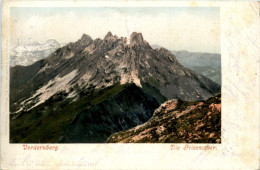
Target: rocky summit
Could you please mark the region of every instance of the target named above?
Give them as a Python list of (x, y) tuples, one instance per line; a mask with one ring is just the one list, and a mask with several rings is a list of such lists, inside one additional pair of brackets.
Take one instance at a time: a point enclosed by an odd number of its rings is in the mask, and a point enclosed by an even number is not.
[(195, 102), (187, 102), (179, 100), (170, 100), (162, 104), (159, 108), (154, 111), (153, 115), (150, 120), (143, 124), (135, 127), (129, 130), (125, 131), (118, 132), (109, 137), (107, 141), (109, 143), (162, 143), (221, 143), (221, 99), (220, 94), (205, 101)]
[(188, 101), (197, 101), (209, 98), (220, 92), (220, 86), (211, 80), (181, 65), (173, 54), (165, 48), (153, 49), (140, 33), (133, 32), (129, 39), (124, 37), (119, 37), (108, 32), (104, 39), (97, 38), (93, 40), (90, 36), (83, 34), (79, 40), (59, 48), (47, 57), (28, 66), (16, 66), (10, 68), (10, 142), (105, 142), (108, 136), (116, 132), (130, 128), (145, 122), (151, 117), (153, 110), (163, 102), (170, 99), (178, 99)]

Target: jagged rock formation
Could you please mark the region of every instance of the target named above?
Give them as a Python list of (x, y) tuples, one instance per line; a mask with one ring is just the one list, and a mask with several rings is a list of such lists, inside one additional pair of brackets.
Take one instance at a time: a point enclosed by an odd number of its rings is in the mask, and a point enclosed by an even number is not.
[(150, 120), (143, 124), (129, 130), (118, 132), (109, 137), (107, 141), (109, 143), (158, 143), (156, 142), (163, 143), (221, 143), (221, 99), (220, 95), (215, 96), (205, 101), (197, 102), (186, 102), (178, 100), (170, 100), (162, 104), (159, 108), (155, 110)]
[[(69, 44), (58, 49), (46, 58), (35, 63), (29, 66), (21, 66), (11, 67), (10, 72), (10, 95), (11, 127), (11, 141), (17, 142), (21, 141), (36, 142), (36, 139), (44, 142), (53, 141), (67, 142), (82, 141), (91, 141), (86, 139), (71, 138), (67, 135), (67, 129), (71, 129), (75, 131), (75, 127), (71, 127), (70, 121), (76, 116), (77, 117), (82, 114), (91, 113), (87, 110), (98, 104), (108, 100), (115, 104), (120, 104), (110, 100), (110, 99), (119, 94), (122, 87), (128, 84), (136, 84), (135, 88), (139, 88), (146, 97), (137, 104), (140, 110), (144, 109), (142, 117), (138, 123), (143, 123), (149, 116), (156, 105), (168, 99), (177, 98), (185, 100), (194, 101), (209, 98), (220, 91), (220, 86), (212, 81), (203, 76), (197, 74), (181, 65), (173, 54), (166, 49), (162, 48), (155, 50), (150, 47), (149, 43), (145, 41), (141, 33), (133, 32), (129, 39), (122, 37), (118, 37), (109, 32), (103, 40), (98, 38), (94, 40), (89, 36), (85, 34), (77, 41)], [(111, 135), (116, 129), (121, 130), (120, 127), (129, 128), (136, 125), (135, 123), (128, 126), (122, 125), (118, 125), (106, 135)], [(98, 142), (103, 141), (105, 136), (99, 137), (102, 132), (97, 130), (96, 139), (91, 142)], [(32, 126), (40, 130), (39, 135), (30, 133)], [(120, 114), (124, 114), (128, 113), (127, 108), (131, 112), (131, 105), (127, 105)], [(52, 132), (49, 138), (45, 136), (46, 126)], [(150, 101), (154, 102), (148, 107), (143, 107), (143, 105), (147, 105)], [(88, 121), (84, 126), (91, 126)], [(114, 89), (112, 94), (110, 90), (111, 86)], [(54, 121), (54, 123), (46, 121), (48, 119)], [(100, 109), (96, 109), (100, 111), (94, 114), (101, 114)], [(132, 96), (138, 101), (138, 96)], [(104, 107), (101, 103), (98, 107)], [(107, 94), (100, 99), (103, 94)], [(135, 115), (140, 115), (138, 111)]]
[[(59, 90), (69, 92), (71, 88), (77, 87), (81, 89), (95, 88), (96, 89), (107, 87), (117, 83), (123, 84), (133, 82), (141, 88), (143, 84), (147, 84), (159, 90), (161, 94), (168, 99), (177, 98), (185, 100), (199, 100), (207, 98), (220, 91), (220, 86), (208, 79), (182, 66), (171, 52), (163, 48), (154, 51), (144, 39), (140, 33), (132, 33), (130, 40), (130, 44), (127, 43), (127, 39), (114, 36), (109, 32), (103, 40), (99, 39), (93, 40), (89, 36), (84, 34), (77, 42), (68, 44), (68, 45), (58, 49), (46, 59), (39, 61), (28, 67), (17, 67), (11, 68), (11, 101), (16, 107), (12, 107), (12, 112), (26, 108), (29, 109), (28, 105), (36, 106), (55, 94)], [(55, 83), (62, 79), (64, 84), (58, 87), (50, 85)], [(47, 88), (50, 93), (46, 94)]]

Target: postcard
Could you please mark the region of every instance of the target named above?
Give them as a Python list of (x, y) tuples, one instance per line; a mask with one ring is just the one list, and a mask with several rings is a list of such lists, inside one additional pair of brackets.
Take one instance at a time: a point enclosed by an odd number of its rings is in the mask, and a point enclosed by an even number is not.
[(8, 169), (216, 169), (259, 169), (259, 43), (259, 6), (259, 2), (187, 1), (61, 1), (14, 1), (3, 1), (2, 7), (1, 110), (1, 169)]

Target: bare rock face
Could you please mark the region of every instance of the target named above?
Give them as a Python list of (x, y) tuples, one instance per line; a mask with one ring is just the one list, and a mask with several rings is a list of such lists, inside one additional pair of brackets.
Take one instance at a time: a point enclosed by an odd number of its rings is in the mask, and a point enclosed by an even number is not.
[(110, 136), (107, 141), (109, 143), (172, 143), (221, 143), (221, 99), (220, 94), (216, 96), (205, 101), (197, 102), (186, 102), (174, 100), (170, 100), (162, 104), (154, 113), (150, 120), (143, 124), (129, 130), (118, 132)]
[(130, 44), (133, 45), (140, 45), (144, 44), (144, 40), (142, 34), (140, 33), (133, 32), (130, 37)]
[[(196, 101), (209, 98), (220, 91), (220, 86), (207, 78), (194, 72), (182, 66), (171, 52), (163, 48), (154, 50), (144, 39), (141, 33), (134, 32), (130, 37), (130, 42), (127, 38), (119, 37), (108, 32), (104, 39), (93, 39), (89, 36), (85, 34), (77, 41), (57, 49), (46, 58), (35, 63), (29, 66), (18, 66), (10, 68), (10, 100), (11, 126), (13, 141), (21, 141), (24, 137), (28, 142), (35, 140), (33, 136), (29, 139), (28, 135), (32, 132), (27, 132), (25, 136), (20, 136), (20, 130), (28, 130), (28, 126), (40, 129), (48, 125), (53, 133), (55, 137), (51, 136), (49, 140), (58, 141), (57, 136), (65, 135), (69, 125), (68, 123), (73, 117), (87, 112), (83, 112), (83, 110), (110, 99), (118, 94), (122, 86), (127, 86), (133, 84), (143, 92), (145, 97), (137, 108), (144, 108), (140, 105), (148, 104), (150, 100), (154, 102), (150, 107), (145, 107), (144, 113), (139, 119), (142, 120), (139, 124), (144, 122), (151, 113), (155, 106), (169, 99), (180, 99), (190, 101)], [(51, 116), (47, 119), (53, 119), (54, 115), (58, 117), (60, 125), (50, 125), (45, 116)], [(104, 136), (91, 141), (98, 141), (110, 135), (115, 132), (116, 127)], [(128, 109), (132, 107), (129, 105), (121, 111), (115, 111), (115, 113), (126, 114)], [(136, 125), (135, 123), (130, 126), (124, 126), (126, 129)], [(116, 120), (111, 120), (110, 121), (117, 124)], [(67, 117), (61, 113), (68, 113)], [(28, 124), (32, 119), (34, 123)], [(106, 116), (101, 118), (106, 120)], [(67, 140), (72, 140), (68, 136)], [(82, 139), (82, 141), (90, 141), (88, 140)], [(39, 138), (43, 139), (44, 135)], [(138, 98), (138, 95), (133, 97)]]
[(77, 41), (56, 50), (55, 52), (45, 59), (37, 62), (31, 66), (25, 67), (17, 67), (11, 68), (11, 105), (13, 105), (11, 112), (16, 112), (24, 108), (31, 109), (27, 106), (32, 106), (36, 104), (30, 100), (25, 100), (31, 97), (35, 99), (34, 101), (40, 100), (40, 98), (48, 99), (52, 95), (43, 97), (32, 95), (40, 93), (43, 87), (52, 81), (54, 83), (59, 79), (75, 71), (74, 77), (69, 77), (71, 80), (60, 88), (53, 91), (53, 96), (56, 92), (66, 91), (66, 93), (75, 93), (77, 92), (68, 90), (78, 88), (82, 90), (86, 90), (91, 88), (98, 89), (107, 87), (117, 83), (121, 84), (130, 83), (134, 83), (138, 86), (146, 89), (147, 85), (159, 91), (160, 94), (168, 99), (177, 98), (184, 100), (193, 101), (204, 99), (212, 96), (216, 93), (220, 91), (220, 86), (207, 78), (192, 71), (182, 66), (171, 52), (164, 48), (153, 50), (147, 42), (143, 38), (142, 34), (134, 32), (130, 38), (130, 44), (127, 43), (125, 38), (112, 35), (110, 31), (103, 40), (99, 39), (92, 40), (91, 37), (85, 34)]

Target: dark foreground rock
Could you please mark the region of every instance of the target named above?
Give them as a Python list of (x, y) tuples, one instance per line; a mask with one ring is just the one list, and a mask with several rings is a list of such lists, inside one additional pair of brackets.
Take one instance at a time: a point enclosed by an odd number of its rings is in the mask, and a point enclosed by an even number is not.
[(109, 136), (114, 133), (120, 131), (134, 127), (147, 121), (151, 117), (154, 110), (160, 105), (155, 98), (143, 92), (143, 90), (134, 84), (126, 84), (124, 85), (117, 85), (101, 90), (96, 90), (91, 93), (81, 93), (81, 97), (77, 100), (73, 102), (70, 101), (74, 99), (65, 99), (67, 94), (66, 93), (62, 93), (51, 98), (36, 108), (26, 112), (23, 112), (16, 117), (18, 115), (10, 115), (10, 123), (11, 127), (10, 140), (11, 143), (87, 143), (104, 143)]
[(207, 100), (199, 102), (187, 102), (179, 100), (170, 100), (164, 103), (157, 109), (155, 111), (152, 117), (148, 122), (126, 131), (122, 131), (114, 134), (108, 138), (107, 142), (110, 143), (173, 143), (221, 143), (221, 97), (222, 96), (218, 95)]

